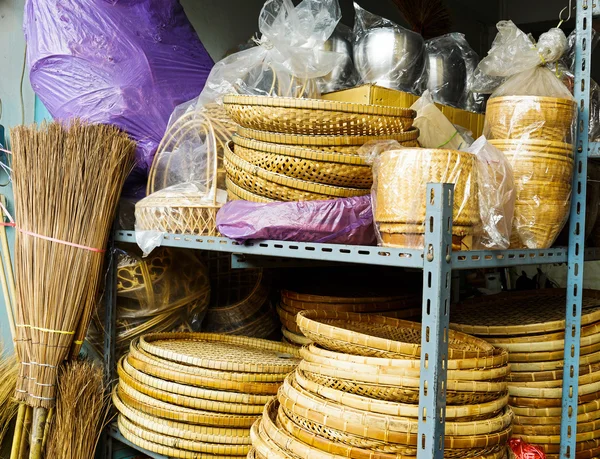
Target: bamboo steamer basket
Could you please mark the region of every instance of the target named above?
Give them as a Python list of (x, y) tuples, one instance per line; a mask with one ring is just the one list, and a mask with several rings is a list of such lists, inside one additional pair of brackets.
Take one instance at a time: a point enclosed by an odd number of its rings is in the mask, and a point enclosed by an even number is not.
[(264, 197), (251, 192), (244, 189), (240, 187), (233, 182), (228, 178), (225, 179), (225, 184), (228, 194), (228, 198), (230, 201), (235, 200), (244, 200), (252, 202), (263, 203), (275, 202), (275, 200)]
[(459, 151), (438, 149), (406, 148), (408, 149), (386, 151), (378, 157), (376, 193), (375, 221), (379, 223), (408, 223), (423, 225), (426, 213), (426, 183), (455, 183), (454, 198), (453, 224), (460, 226), (474, 226), (479, 220), (479, 214), (476, 179), (476, 158), (473, 154)]
[[(425, 244), (425, 225), (389, 223), (378, 223), (378, 229), (382, 242), (382, 246), (388, 247), (405, 248), (423, 248)], [(473, 241), (475, 226), (452, 226), (452, 251), (458, 251), (471, 250), (474, 248)]]
[(236, 132), (238, 136), (248, 139), (282, 145), (288, 145), (300, 148), (308, 148), (314, 150), (318, 150), (346, 155), (357, 155), (361, 147), (365, 144), (371, 141), (383, 141), (388, 140), (397, 142), (404, 147), (419, 147), (418, 140), (419, 134), (419, 130), (415, 127), (405, 131), (392, 134), (387, 134), (368, 136), (326, 135), (307, 135), (285, 134), (244, 128), (239, 125)]
[(329, 185), (359, 188), (370, 188), (372, 184), (372, 173), (371, 168), (360, 155), (346, 155), (286, 145), (280, 145), (248, 139), (234, 135), (233, 139), (236, 155), (254, 165), (266, 170), (291, 177), (313, 182)]
[(307, 200), (321, 200), (345, 197), (360, 196), (368, 194), (368, 190), (320, 184), (290, 177), (263, 169), (252, 164), (236, 155), (232, 148), (232, 141), (227, 146), (225, 153), (225, 165), (229, 179), (238, 186), (251, 192), (270, 199), (284, 201)]
[(223, 99), (223, 104), (230, 118), (238, 124), (246, 128), (289, 134), (318, 135), (368, 135), (391, 134), (407, 131), (412, 127), (416, 112), (410, 109), (345, 102), (337, 102), (322, 100), (279, 97), (227, 95)]
[(487, 104), (484, 132), (487, 138), (494, 139), (536, 139), (561, 142), (571, 142), (573, 124), (576, 113), (576, 104), (574, 100), (549, 97), (531, 96), (506, 96), (491, 98)]
[[(414, 322), (374, 315), (347, 313), (332, 313), (321, 311), (303, 311), (297, 315), (297, 322), (303, 334), (317, 343), (331, 350), (369, 356), (388, 357), (406, 357), (419, 358), (421, 349), (421, 325)], [(448, 358), (468, 358), (493, 355), (494, 347), (484, 341), (462, 333), (450, 331), (449, 340)]]
[(517, 161), (540, 158), (556, 161), (559, 160), (566, 161), (573, 160), (573, 153), (574, 149), (573, 144), (560, 141), (555, 141), (544, 139), (521, 138), (517, 139), (495, 138), (488, 141), (506, 154), (506, 156), (514, 157)]
[[(302, 370), (297, 369), (294, 375), (296, 383), (307, 392), (348, 407), (370, 412), (412, 418), (418, 418), (418, 406), (414, 404), (394, 402), (367, 397), (346, 392), (319, 384), (306, 377)], [(446, 411), (446, 419), (454, 419), (458, 421), (486, 419), (493, 417), (507, 405), (508, 399), (508, 393), (499, 398), (485, 403), (465, 405), (448, 405)]]

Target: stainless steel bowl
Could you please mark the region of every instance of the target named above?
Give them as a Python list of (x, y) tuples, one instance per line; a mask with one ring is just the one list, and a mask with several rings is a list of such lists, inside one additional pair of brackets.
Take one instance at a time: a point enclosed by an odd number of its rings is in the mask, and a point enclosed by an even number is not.
[(428, 49), (428, 76), (427, 89), (429, 89), (435, 101), (447, 105), (458, 106), (465, 94), (467, 79), (467, 69), (459, 47), (445, 47), (432, 50)]
[(383, 27), (369, 30), (355, 42), (354, 51), (354, 61), (359, 74), (365, 83), (373, 83), (393, 89), (411, 91), (415, 83), (422, 73), (425, 63), (425, 50), (424, 41), (421, 35), (405, 29), (389, 27)]
[(330, 92), (354, 86), (358, 80), (357, 75), (352, 58), (352, 46), (349, 40), (340, 32), (337, 29), (324, 44), (322, 48), (325, 51), (335, 52), (343, 55), (343, 61), (327, 75), (319, 79), (319, 90), (323, 93)]

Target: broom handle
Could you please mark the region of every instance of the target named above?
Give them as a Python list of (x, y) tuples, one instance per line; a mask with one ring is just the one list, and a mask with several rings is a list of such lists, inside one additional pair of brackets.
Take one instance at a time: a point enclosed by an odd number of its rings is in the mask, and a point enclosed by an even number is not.
[(27, 407), (25, 403), (20, 403), (19, 405), (13, 440), (11, 451), (10, 459), (20, 459), (20, 451), (21, 441), (23, 433), (24, 420)]
[(27, 459), (29, 450), (29, 436), (33, 410), (33, 408), (25, 404), (25, 415), (23, 423), (23, 428), (21, 436), (18, 459)]
[[(6, 226), (0, 226), (0, 241), (2, 249), (2, 253), (3, 263), (0, 262), (0, 281), (2, 284), (2, 289), (6, 303), (6, 307), (11, 334), (14, 342), (16, 335), (14, 314), (15, 290), (15, 283), (11, 259), (6, 229)], [(0, 200), (5, 207), (6, 205), (6, 199), (4, 195), (0, 195)], [(2, 223), (4, 223), (7, 216), (4, 214), (4, 210), (2, 210)]]
[(46, 422), (48, 415), (48, 409), (40, 407), (35, 407), (33, 414), (33, 422), (31, 442), (30, 453), (29, 459), (42, 459), (42, 447), (44, 439), (44, 433), (46, 429)]

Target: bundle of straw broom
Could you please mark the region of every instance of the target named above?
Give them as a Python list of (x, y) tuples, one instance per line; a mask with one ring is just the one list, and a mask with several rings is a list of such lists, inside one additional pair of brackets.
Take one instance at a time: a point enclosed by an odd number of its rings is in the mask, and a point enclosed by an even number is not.
[(12, 420), (17, 415), (18, 405), (14, 399), (14, 395), (18, 373), (18, 368), (17, 361), (15, 356), (5, 356), (2, 344), (0, 342), (0, 446), (9, 429)]
[[(58, 367), (69, 356), (78, 354), (94, 309), (103, 260), (103, 254), (123, 183), (133, 164), (134, 143), (116, 128), (103, 125), (90, 125), (74, 120), (65, 125), (55, 122), (29, 127), (21, 126), (11, 130), (14, 193), (16, 214), (15, 261), (16, 292), (15, 301), (18, 356), (21, 360), (20, 378), (17, 384), (16, 397), (34, 408), (32, 426), (30, 459), (42, 458), (42, 445), (48, 412), (55, 404)], [(22, 437), (22, 426), (18, 421), (14, 439)]]

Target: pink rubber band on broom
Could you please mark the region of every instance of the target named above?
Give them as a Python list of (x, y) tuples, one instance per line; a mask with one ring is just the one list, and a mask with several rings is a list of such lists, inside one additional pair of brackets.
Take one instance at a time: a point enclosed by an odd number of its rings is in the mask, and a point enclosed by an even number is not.
[(98, 253), (105, 253), (107, 250), (82, 245), (58, 239), (42, 235), (22, 229), (16, 226), (14, 220), (2, 202), (0, 202), (0, 207), (9, 220), (9, 223), (4, 222), (0, 222), (0, 226), (13, 227), (18, 231), (24, 234), (34, 237), (78, 248)]

